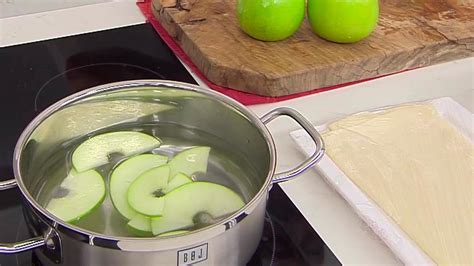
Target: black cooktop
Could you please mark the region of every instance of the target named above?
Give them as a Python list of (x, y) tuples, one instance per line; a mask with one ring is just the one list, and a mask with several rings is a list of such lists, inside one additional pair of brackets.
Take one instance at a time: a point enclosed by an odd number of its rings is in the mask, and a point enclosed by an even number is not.
[[(144, 24), (110, 30), (21, 45), (8, 47), (0, 49), (0, 181), (13, 177), (12, 168), (12, 161), (14, 146), (23, 129), (37, 114), (56, 101), (72, 93), (101, 84), (119, 81), (139, 79), (167, 79), (197, 84), (195, 81), (149, 24)], [(274, 186), (270, 194), (264, 233), (259, 248), (248, 265), (341, 265), (338, 260), (308, 223), (279, 186)], [(0, 242), (12, 242), (27, 238), (29, 234), (22, 214), (21, 197), (17, 188), (7, 191), (0, 191)], [(42, 265), (30, 251), (15, 255), (0, 255), (0, 266), (9, 265)]]

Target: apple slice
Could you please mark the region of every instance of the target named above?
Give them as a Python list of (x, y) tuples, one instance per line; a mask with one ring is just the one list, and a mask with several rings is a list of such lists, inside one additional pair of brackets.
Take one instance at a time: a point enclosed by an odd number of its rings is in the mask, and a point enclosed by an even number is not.
[(178, 173), (178, 174), (174, 176), (164, 189), (161, 191), (165, 194), (167, 194), (173, 190), (185, 184), (193, 182), (193, 180), (189, 177), (186, 175), (182, 173)]
[(132, 131), (121, 131), (97, 135), (85, 141), (76, 148), (72, 156), (72, 162), (76, 170), (80, 172), (95, 168), (108, 163), (109, 161), (109, 155), (113, 153), (119, 153), (125, 156), (129, 156), (146, 152), (158, 147), (161, 143), (161, 141), (154, 137), (144, 133)]
[(207, 172), (208, 159), (210, 150), (210, 147), (195, 147), (190, 149), (183, 151), (179, 153), (169, 162), (170, 170), (170, 177), (174, 177), (177, 173), (182, 173), (188, 176), (192, 176), (193, 173), (198, 172)]
[(158, 235), (171, 231), (180, 230), (194, 226), (194, 220), (195, 216), (201, 213), (206, 213), (215, 218), (230, 214), (240, 209), (245, 205), (241, 197), (232, 190), (224, 186), (207, 182), (192, 182), (177, 188), (164, 196), (165, 204), (161, 217), (157, 217), (151, 218), (151, 223), (153, 234)]
[(170, 169), (168, 165), (166, 165), (148, 170), (137, 178), (130, 186), (128, 190), (128, 200), (129, 204), (134, 210), (143, 215), (149, 216), (151, 217), (160, 216), (164, 207), (164, 200), (163, 196), (176, 188), (188, 183), (193, 182), (192, 179), (181, 173), (178, 174), (168, 183)]
[(62, 220), (69, 222), (75, 222), (88, 214), (103, 202), (106, 192), (105, 183), (101, 175), (97, 171), (93, 170), (85, 171), (87, 172), (78, 173), (72, 170), (64, 180), (63, 180), (60, 186), (61, 189), (65, 189), (67, 192), (66, 196), (59, 198), (52, 198), (49, 202), (46, 207), (47, 210)]
[(161, 237), (174, 236), (184, 234), (190, 232), (189, 230), (176, 230), (178, 231), (173, 231), (166, 233), (164, 233), (157, 236)]
[(139, 213), (148, 216), (161, 216), (164, 206), (164, 199), (162, 190), (166, 187), (168, 182), (170, 169), (168, 165), (161, 166), (151, 169), (140, 175), (130, 186), (127, 193), (129, 206)]
[(166, 156), (150, 154), (142, 154), (128, 159), (117, 166), (112, 172), (110, 180), (110, 193), (111, 199), (116, 209), (121, 215), (130, 220), (138, 213), (130, 207), (127, 198), (127, 192), (129, 187), (134, 180), (143, 173), (152, 168), (166, 164), (168, 159)]
[(150, 218), (141, 214), (137, 214), (127, 223), (127, 227), (129, 230), (131, 232), (135, 235), (140, 236), (152, 236), (151, 229), (151, 222)]

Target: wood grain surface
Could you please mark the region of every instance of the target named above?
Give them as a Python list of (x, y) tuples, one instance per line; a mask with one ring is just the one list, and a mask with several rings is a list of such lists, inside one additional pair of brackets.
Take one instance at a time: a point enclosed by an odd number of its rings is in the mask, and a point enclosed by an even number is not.
[(380, 17), (378, 26), (370, 37), (355, 44), (337, 44), (326, 41), (318, 37), (313, 33), (306, 19), (297, 33), (288, 39), (280, 42), (264, 42), (253, 39), (240, 30), (236, 15), (236, 0), (153, 0), (152, 7), (155, 16), (168, 33), (172, 36), (200, 70), (209, 80), (220, 86), (267, 96), (281, 96), (374, 77), (407, 69), (431, 65), (474, 55), (474, 0), (414, 0), (410, 1), (388, 0), (380, 0)]

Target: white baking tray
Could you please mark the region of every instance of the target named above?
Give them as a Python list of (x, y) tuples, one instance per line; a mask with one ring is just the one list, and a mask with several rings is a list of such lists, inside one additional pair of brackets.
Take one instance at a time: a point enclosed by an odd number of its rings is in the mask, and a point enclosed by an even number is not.
[[(388, 216), (346, 176), (328, 156), (324, 156), (320, 162), (315, 167), (321, 176), (345, 199), (358, 215), (379, 237), (405, 265), (436, 265), (429, 256), (425, 254), (395, 222)], [(427, 101), (435, 106), (440, 115), (450, 122), (472, 142), (474, 137), (474, 123), (473, 115), (467, 110), (451, 98), (446, 97)], [(290, 133), (293, 139), (304, 153), (308, 155), (313, 153), (315, 146), (310, 136), (303, 130), (298, 130)], [(315, 127), (321, 132), (324, 131), (329, 123)], [(379, 112), (394, 106), (388, 106), (369, 111), (373, 112)]]

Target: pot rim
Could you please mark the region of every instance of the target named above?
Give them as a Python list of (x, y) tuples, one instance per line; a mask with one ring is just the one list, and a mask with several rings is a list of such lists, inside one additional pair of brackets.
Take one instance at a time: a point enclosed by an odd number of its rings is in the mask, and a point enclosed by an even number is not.
[[(242, 104), (231, 98), (221, 93), (195, 85), (181, 82), (162, 80), (131, 80), (105, 84), (97, 86), (75, 93), (56, 102), (43, 111), (33, 119), (23, 131), (17, 142), (14, 152), (13, 167), (15, 178), (21, 192), (31, 206), (45, 218), (50, 226), (64, 232), (68, 235), (82, 241), (90, 244), (110, 248), (123, 249), (118, 242), (139, 241), (169, 242), (171, 238), (183, 240), (176, 246), (183, 246), (183, 241), (191, 244), (209, 239), (230, 229), (243, 220), (249, 215), (258, 204), (262, 197), (267, 195), (273, 178), (276, 166), (276, 148), (271, 134), (259, 117)], [(232, 215), (218, 223), (182, 235), (171, 237), (125, 237), (106, 235), (87, 230), (65, 222), (57, 218), (38, 203), (30, 193), (23, 182), (20, 169), (20, 160), (22, 152), (27, 140), (42, 122), (63, 107), (101, 93), (137, 88), (139, 87), (148, 87), (145, 89), (152, 89), (152, 87), (163, 87), (182, 90), (193, 91), (215, 99), (226, 104), (237, 111), (242, 113), (261, 132), (268, 146), (270, 159), (269, 166), (269, 171), (265, 181), (260, 189), (252, 199)], [(171, 249), (176, 247), (163, 248), (161, 244), (158, 249)]]

